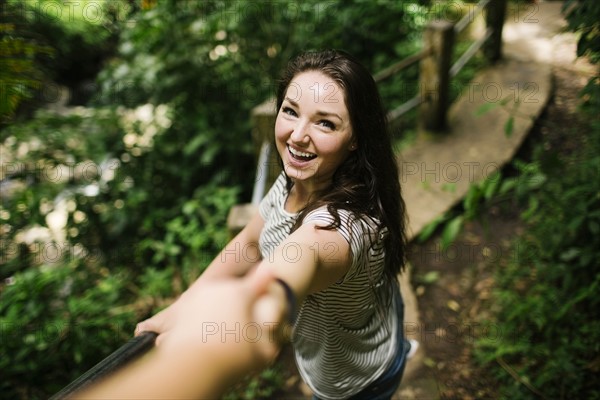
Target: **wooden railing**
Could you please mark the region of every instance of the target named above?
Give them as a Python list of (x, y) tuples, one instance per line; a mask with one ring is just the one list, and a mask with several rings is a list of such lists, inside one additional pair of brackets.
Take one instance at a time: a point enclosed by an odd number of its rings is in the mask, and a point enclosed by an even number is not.
[[(388, 122), (392, 124), (399, 120), (402, 116), (414, 108), (419, 107), (419, 128), (426, 131), (442, 132), (446, 127), (446, 119), (449, 103), (451, 81), (480, 49), (490, 62), (495, 62), (502, 58), (502, 31), (506, 13), (506, 0), (481, 0), (456, 23), (443, 20), (436, 20), (428, 23), (423, 33), (423, 49), (375, 74), (373, 79), (379, 84), (405, 69), (419, 63), (419, 78), (418, 93), (413, 97), (388, 113)], [(277, 112), (273, 98), (252, 109), (251, 117), (253, 129), (252, 136), (257, 150), (258, 160), (255, 184), (251, 203), (233, 206), (228, 218), (228, 227), (232, 236), (244, 227), (257, 208), (267, 189), (281, 171), (276, 150), (273, 144), (274, 137), (273, 130)], [(486, 31), (452, 64), (452, 59), (455, 55), (455, 39), (482, 11), (485, 15)]]

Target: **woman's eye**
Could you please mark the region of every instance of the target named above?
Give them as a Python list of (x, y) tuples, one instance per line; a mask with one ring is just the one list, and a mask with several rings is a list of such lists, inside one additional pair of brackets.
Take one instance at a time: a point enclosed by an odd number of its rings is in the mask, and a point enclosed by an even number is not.
[(297, 116), (297, 113), (292, 108), (288, 107), (283, 107), (282, 110), (282, 112), (291, 116)]
[(323, 120), (319, 121), (319, 124), (326, 128), (331, 130), (335, 130), (335, 124), (328, 120)]

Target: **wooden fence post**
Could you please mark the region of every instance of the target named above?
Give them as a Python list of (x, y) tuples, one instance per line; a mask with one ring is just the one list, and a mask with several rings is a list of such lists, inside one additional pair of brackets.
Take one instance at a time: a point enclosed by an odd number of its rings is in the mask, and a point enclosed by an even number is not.
[(429, 56), (423, 59), (420, 64), (420, 91), (423, 101), (420, 107), (420, 126), (429, 131), (442, 131), (446, 125), (446, 117), (449, 99), (450, 76), (449, 72), (453, 50), (455, 33), (453, 24), (447, 21), (437, 20), (429, 23), (424, 32), (424, 47), (429, 49)]
[[(254, 215), (257, 210), (259, 201), (275, 180), (281, 170), (278, 160), (277, 152), (274, 145), (274, 128), (277, 110), (275, 110), (275, 100), (271, 99), (262, 103), (254, 108), (251, 113), (252, 133), (256, 156), (258, 163), (255, 178), (255, 183), (252, 203), (240, 204), (236, 205), (230, 210), (227, 221), (227, 225), (230, 237), (233, 237), (243, 229)], [(265, 153), (265, 146), (270, 146), (270, 152)], [(262, 154), (267, 154), (269, 158), (263, 159)]]
[(268, 190), (281, 171), (280, 165), (279, 165), (277, 152), (274, 145), (274, 129), (277, 112), (274, 98), (264, 102), (253, 109), (251, 113), (251, 119), (253, 128), (252, 133), (254, 143), (257, 150), (257, 160), (263, 144), (267, 143), (271, 143), (271, 150), (266, 165), (259, 165), (256, 179), (262, 178), (266, 178), (265, 183), (266, 190)]
[(483, 46), (483, 52), (485, 56), (489, 61), (494, 62), (502, 58), (502, 33), (506, 12), (506, 8), (507, 4), (506, 0), (491, 0), (485, 9), (485, 19), (487, 28), (492, 30), (491, 35)]

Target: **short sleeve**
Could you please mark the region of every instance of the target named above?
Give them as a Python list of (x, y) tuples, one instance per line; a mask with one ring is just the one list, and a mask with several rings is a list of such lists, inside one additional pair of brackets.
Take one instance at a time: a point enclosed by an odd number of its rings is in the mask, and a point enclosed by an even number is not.
[(281, 197), (282, 193), (286, 192), (286, 183), (285, 174), (283, 171), (277, 178), (265, 196), (259, 204), (259, 212), (264, 221), (268, 220), (269, 215), (276, 206), (278, 201), (281, 201)]
[[(363, 218), (358, 218), (348, 210), (340, 209), (338, 212), (340, 219), (340, 226), (336, 229), (350, 245), (351, 255), (351, 266), (346, 274), (338, 284), (350, 280), (365, 271), (366, 266), (370, 264), (373, 246), (378, 247), (382, 250), (382, 246), (376, 244), (381, 241), (376, 236), (377, 229), (374, 221)], [(314, 223), (318, 226), (327, 226), (334, 222), (334, 218), (325, 206), (308, 213), (304, 219), (302, 224)]]

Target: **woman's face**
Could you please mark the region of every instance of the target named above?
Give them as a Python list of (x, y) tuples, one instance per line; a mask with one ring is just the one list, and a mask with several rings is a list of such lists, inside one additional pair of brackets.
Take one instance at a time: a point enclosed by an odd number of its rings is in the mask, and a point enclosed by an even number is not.
[(355, 147), (349, 113), (346, 107), (342, 88), (329, 77), (319, 71), (308, 71), (296, 75), (289, 84), (281, 107), (278, 111), (275, 127), (276, 146), (282, 159), (286, 174), (297, 183), (307, 184), (316, 189), (326, 187), (331, 181), (333, 174)]

